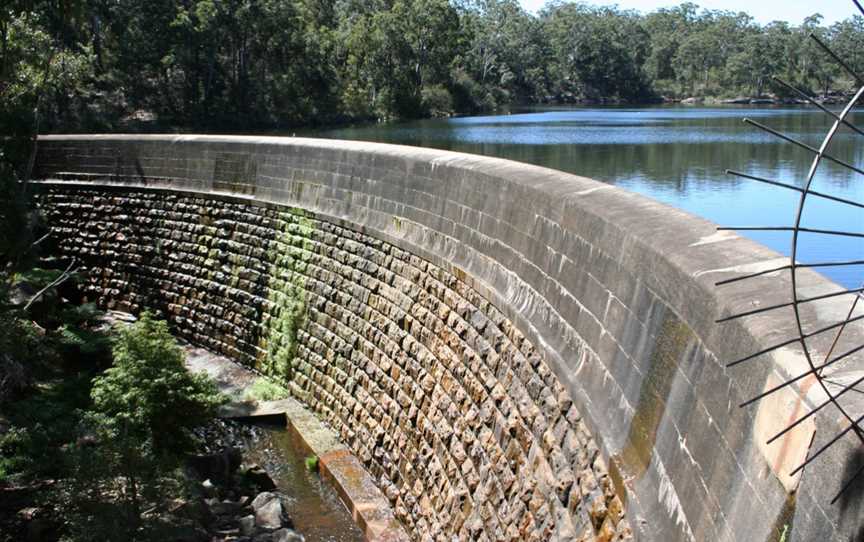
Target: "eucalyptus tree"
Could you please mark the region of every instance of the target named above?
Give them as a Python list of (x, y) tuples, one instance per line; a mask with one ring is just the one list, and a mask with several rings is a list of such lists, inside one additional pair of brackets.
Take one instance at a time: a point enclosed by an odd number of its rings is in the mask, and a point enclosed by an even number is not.
[(184, 128), (245, 129), (316, 124), (344, 120), (379, 120), (498, 109), (513, 103), (592, 101), (646, 101), (659, 94), (669, 97), (756, 94), (782, 90), (771, 85), (770, 75), (778, 75), (814, 93), (825, 93), (846, 81), (807, 34), (814, 33), (848, 58), (858, 71), (864, 70), (864, 55), (857, 46), (864, 35), (864, 18), (854, 17), (825, 29), (818, 14), (795, 26), (779, 22), (757, 26), (747, 14), (705, 10), (690, 2), (642, 15), (632, 11), (554, 0), (537, 16), (527, 13), (516, 0), (62, 0), (9, 0), (0, 11), (0, 92), (12, 97), (4, 107), (14, 110), (35, 94), (19, 91), (23, 81), (34, 81), (26, 71), (12, 69), (26, 36), (42, 54), (37, 63), (51, 64), (52, 78), (41, 86), (43, 128), (75, 130), (118, 127), (130, 119), (154, 116), (164, 125)]
[(446, 0), (396, 0), (385, 6), (367, 4), (365, 8), (342, 21), (337, 35), (344, 39), (342, 51), (344, 62), (341, 84), (343, 104), (349, 114), (382, 118), (408, 118), (422, 116), (429, 111), (426, 99), (446, 93), (450, 82), (451, 60), (457, 55), (459, 40), (459, 16), (455, 8)]
[(541, 15), (550, 40), (554, 59), (551, 63), (559, 97), (563, 99), (612, 99), (630, 101), (649, 98), (652, 92), (643, 67), (648, 54), (648, 37), (637, 12), (620, 10), (616, 7), (590, 7), (583, 4), (551, 3)]
[(548, 61), (551, 54), (550, 45), (541, 22), (526, 12), (516, 0), (482, 0), (466, 17), (466, 24), (470, 26), (471, 34), (470, 47), (466, 54), (465, 67), (480, 87), (486, 102), (491, 102), (496, 107), (513, 101), (527, 103), (543, 101), (548, 93)]
[(778, 74), (782, 59), (779, 55), (772, 54), (774, 50), (782, 47), (782, 43), (775, 42), (773, 34), (766, 31), (750, 31), (742, 38), (742, 47), (728, 58), (726, 63), (728, 88), (739, 89), (747, 89), (748, 93), (755, 96), (761, 96), (773, 76)]
[(675, 59), (681, 44), (692, 30), (697, 17), (698, 6), (692, 3), (685, 3), (676, 7), (662, 8), (645, 16), (643, 24), (649, 38), (649, 51), (645, 63), (646, 74), (655, 86), (674, 92), (672, 87), (678, 78), (678, 66)]
[[(855, 14), (853, 17), (837, 22), (829, 28), (827, 33), (831, 43), (832, 50), (836, 53), (858, 74), (864, 74), (864, 51), (862, 51), (862, 37), (864, 37), (864, 17)], [(843, 74), (843, 78), (849, 78), (848, 74)]]
[(797, 28), (796, 37), (798, 47), (797, 62), (795, 67), (796, 83), (814, 94), (827, 94), (836, 72), (836, 65), (829, 59), (825, 53), (811, 38), (811, 34), (823, 42), (828, 42), (828, 30), (821, 26), (822, 16), (817, 13), (806, 18), (801, 25)]

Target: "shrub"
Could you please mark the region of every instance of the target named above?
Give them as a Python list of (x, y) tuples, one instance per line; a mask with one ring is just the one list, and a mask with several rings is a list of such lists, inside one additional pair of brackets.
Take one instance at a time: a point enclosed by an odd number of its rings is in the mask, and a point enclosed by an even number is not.
[(67, 487), (70, 516), (69, 529), (76, 540), (101, 540), (160, 539), (155, 533), (158, 521), (143, 511), (171, 495), (176, 495), (184, 477), (176, 471), (183, 453), (192, 447), (191, 429), (209, 420), (224, 399), (209, 376), (191, 373), (185, 368), (183, 352), (169, 332), (166, 322), (155, 320), (146, 311), (135, 324), (118, 330), (112, 350), (114, 365), (94, 380), (91, 394), (93, 409), (84, 414), (83, 435), (69, 448), (72, 476)]
[(95, 412), (101, 415), (101, 425), (112, 432), (131, 436), (142, 441), (151, 440), (156, 454), (182, 452), (191, 444), (189, 430), (211, 418), (224, 399), (211, 379), (203, 374), (192, 374), (185, 368), (183, 352), (169, 332), (166, 322), (155, 320), (145, 311), (137, 322), (119, 331), (112, 350), (114, 365), (94, 381), (91, 394)]
[(13, 399), (32, 384), (34, 372), (38, 372), (42, 367), (55, 365), (58, 359), (56, 352), (40, 333), (36, 326), (30, 321), (20, 318), (9, 312), (0, 311), (0, 404)]
[(449, 91), (444, 87), (439, 84), (434, 86), (424, 87), (421, 92), (421, 98), (424, 109), (432, 116), (438, 117), (451, 115), (453, 111), (453, 99)]

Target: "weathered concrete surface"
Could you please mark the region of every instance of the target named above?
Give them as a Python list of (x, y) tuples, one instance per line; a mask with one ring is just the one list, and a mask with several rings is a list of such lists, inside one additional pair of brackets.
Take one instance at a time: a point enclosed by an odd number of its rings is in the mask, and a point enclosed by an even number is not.
[(232, 402), (222, 406), (219, 411), (219, 417), (229, 419), (261, 418), (262, 417), (285, 417), (289, 404), (289, 400), (274, 400), (270, 401), (252, 401)]
[[(89, 261), (87, 292), (105, 306), (163, 311), (180, 335), (285, 380), (289, 389), (335, 427), (346, 444), (364, 461), (417, 538), (472, 537), (479, 532), (512, 539), (629, 538), (629, 522), (597, 446), (569, 395), (531, 344), (495, 307), (453, 274), (388, 243), (292, 209), (274, 209), (176, 194), (53, 188), (44, 194), (45, 210), (56, 229), (77, 232), (62, 241), (60, 251)], [(253, 404), (232, 408), (243, 418), (256, 413)]]
[(186, 367), (193, 372), (202, 372), (212, 378), (220, 392), (234, 400), (241, 399), (246, 389), (252, 386), (258, 375), (246, 368), (230, 361), (224, 357), (207, 350), (184, 341), (181, 345), (184, 350)]
[[(849, 438), (806, 469), (792, 498), (786, 497), (797, 481), (784, 479), (787, 459), (806, 455), (809, 429), (781, 441), (782, 454), (758, 443), (783, 420), (772, 410), (790, 405), (804, 413), (823, 400), (825, 391), (804, 379), (771, 406), (741, 410), (736, 405), (760, 392), (770, 380), (799, 375), (808, 365), (797, 343), (730, 370), (724, 364), (795, 335), (791, 317), (782, 311), (720, 325), (713, 323), (720, 316), (787, 301), (790, 283), (781, 272), (718, 288), (715, 281), (787, 262), (779, 255), (735, 235), (716, 233), (714, 225), (639, 196), (572, 175), (506, 161), (439, 151), (355, 142), (204, 136), (60, 136), (41, 139), (36, 175), (62, 199), (89, 187), (115, 194), (144, 190), (161, 198), (194, 193), (213, 201), (246, 202), (251, 209), (272, 204), (304, 210), (314, 223), (312, 241), (328, 247), (309, 253), (325, 257), (322, 278), (311, 273), (310, 309), (320, 313), (298, 337), (310, 354), (307, 380), (297, 384), (320, 413), (337, 418), (351, 393), (331, 393), (345, 383), (345, 356), (356, 342), (344, 342), (364, 326), (351, 316), (353, 299), (384, 299), (390, 322), (413, 323), (394, 309), (419, 303), (390, 283), (377, 298), (357, 290), (345, 297), (328, 293), (369, 273), (380, 283), (387, 273), (369, 270), (363, 251), (373, 248), (372, 262), (402, 260), (408, 282), (432, 270), (445, 279), (458, 319), (437, 319), (460, 334), (457, 296), (482, 299), (505, 318), (495, 325), (516, 349), (524, 343), (554, 375), (572, 399), (588, 432), (596, 437), (637, 538), (649, 540), (776, 540), (789, 524), (788, 540), (849, 540), (861, 531), (862, 503), (851, 496), (835, 507), (827, 504), (844, 477), (857, 469), (857, 444)], [(801, 317), (807, 330), (820, 329), (849, 308), (843, 298), (805, 305)], [(96, 228), (76, 247), (88, 246), (99, 269), (117, 271), (103, 262), (125, 249)], [(815, 446), (821, 446), (842, 425), (835, 412), (826, 408), (814, 418)], [(798, 291), (812, 296), (839, 289), (814, 273), (800, 271)], [(130, 269), (117, 276), (99, 275), (104, 296), (125, 296)], [(83, 222), (100, 224), (97, 216), (70, 218), (87, 206), (58, 211), (70, 220), (61, 233), (72, 238)], [(829, 351), (832, 336), (820, 335), (806, 342), (815, 360)], [(853, 374), (861, 356), (851, 356), (830, 369), (839, 380)], [(849, 327), (838, 350), (863, 341), (860, 324)], [(450, 369), (464, 363), (460, 355), (438, 357), (435, 362)], [(379, 395), (370, 395), (372, 410), (365, 415), (379, 426), (387, 419), (373, 407)], [(196, 299), (199, 285), (183, 282), (190, 293), (179, 306)], [(377, 362), (365, 379), (384, 383)], [(515, 371), (502, 387), (507, 397), (519, 373)], [(406, 252), (410, 257), (381, 249), (377, 241)], [(252, 355), (252, 348), (230, 345), (241, 355)], [(395, 342), (386, 353), (407, 352)], [(406, 364), (417, 361), (408, 344)], [(326, 348), (308, 329), (331, 343)], [(132, 217), (127, 227), (146, 225)], [(141, 197), (140, 211), (152, 205)], [(91, 212), (108, 212), (99, 203)], [(154, 225), (169, 217), (153, 216)], [(83, 205), (66, 199), (61, 205)]]

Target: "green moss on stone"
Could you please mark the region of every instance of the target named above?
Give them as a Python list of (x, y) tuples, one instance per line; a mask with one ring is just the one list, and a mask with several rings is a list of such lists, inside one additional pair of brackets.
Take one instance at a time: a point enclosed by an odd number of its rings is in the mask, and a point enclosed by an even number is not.
[(291, 379), (291, 374), (297, 343), (297, 331), (302, 324), (306, 313), (305, 284), (306, 262), (312, 255), (294, 246), (298, 237), (300, 242), (314, 233), (314, 222), (304, 213), (298, 213), (295, 209), (280, 213), (281, 230), (275, 241), (271, 243), (271, 249), (275, 254), (270, 269), (268, 285), (269, 293), (270, 317), (267, 321), (262, 346), (266, 351), (266, 356), (259, 363), (258, 369), (280, 382), (285, 382)]

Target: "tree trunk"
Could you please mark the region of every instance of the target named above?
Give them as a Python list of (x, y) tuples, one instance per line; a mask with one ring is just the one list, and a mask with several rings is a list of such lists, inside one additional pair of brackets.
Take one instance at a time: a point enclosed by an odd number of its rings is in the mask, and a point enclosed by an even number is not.
[(207, 73), (204, 91), (204, 107), (205, 115), (209, 116), (211, 97), (212, 99), (212, 88), (215, 69), (215, 50), (212, 45), (209, 50)]
[(2, 57), (0, 57), (0, 76), (3, 80), (7, 80), (6, 75), (6, 65), (8, 46), (8, 25), (5, 20), (0, 23), (0, 39), (2, 39)]
[(101, 33), (101, 22), (99, 19), (98, 15), (94, 14), (91, 18), (91, 24), (93, 36), (93, 40), (94, 52), (96, 56), (96, 65), (100, 74), (104, 73), (103, 62), (103, 57)]

